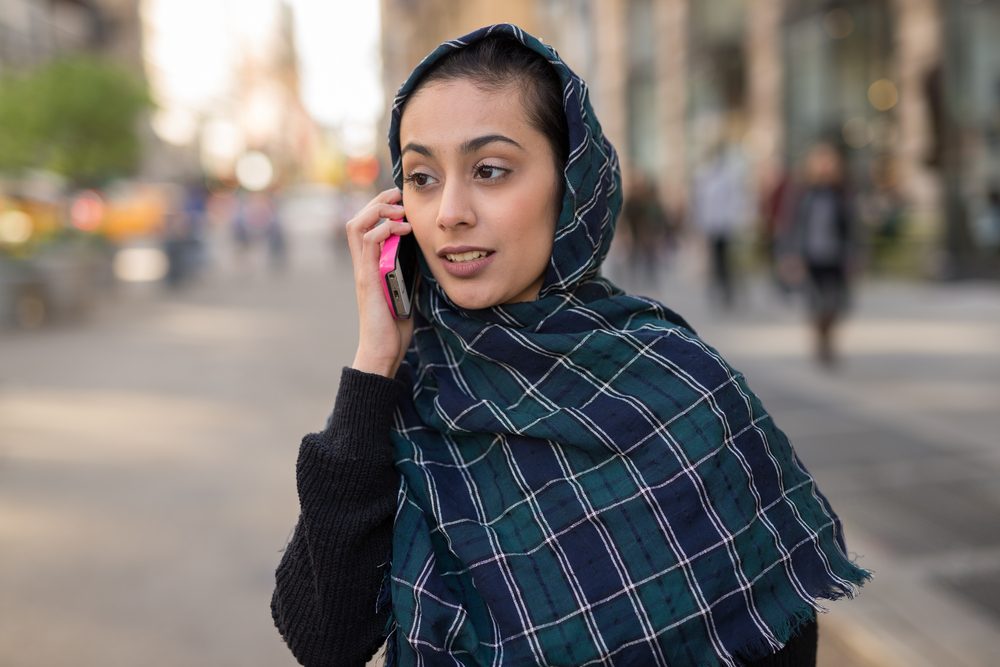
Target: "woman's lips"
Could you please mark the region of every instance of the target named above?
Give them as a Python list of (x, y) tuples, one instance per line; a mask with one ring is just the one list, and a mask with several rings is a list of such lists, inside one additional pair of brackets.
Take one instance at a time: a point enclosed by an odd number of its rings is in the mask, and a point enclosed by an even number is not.
[(470, 278), (475, 276), (485, 269), (493, 260), (495, 253), (486, 249), (466, 247), (444, 248), (438, 254), (443, 267), (450, 275), (461, 278)]

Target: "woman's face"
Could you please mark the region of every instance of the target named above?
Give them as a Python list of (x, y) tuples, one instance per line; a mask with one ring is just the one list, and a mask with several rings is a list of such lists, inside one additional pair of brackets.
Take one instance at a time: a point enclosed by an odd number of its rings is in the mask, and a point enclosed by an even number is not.
[(838, 152), (831, 146), (824, 144), (820, 144), (811, 149), (807, 157), (806, 169), (809, 182), (819, 185), (834, 185), (840, 182), (842, 175), (842, 163)]
[(550, 142), (529, 121), (516, 86), (490, 92), (482, 90), (467, 79), (428, 83), (408, 100), (400, 125), (404, 208), (417, 241), (436, 280), (455, 304), (469, 310), (536, 299), (552, 250), (559, 205), (560, 180)]

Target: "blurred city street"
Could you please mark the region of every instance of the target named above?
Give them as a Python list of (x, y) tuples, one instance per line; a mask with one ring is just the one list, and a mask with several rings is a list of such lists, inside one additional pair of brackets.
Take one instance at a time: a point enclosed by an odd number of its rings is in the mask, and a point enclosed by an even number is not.
[[(0, 553), (1, 663), (17, 667), (295, 664), (271, 623), (268, 604), (275, 566), (297, 515), (293, 468), (300, 436), (321, 427), (332, 404), (341, 366), (351, 361), (356, 333), (350, 268), (346, 256), (333, 253), (327, 236), (314, 229), (291, 233), (288, 270), (275, 274), (256, 256), (239, 263), (221, 238), (212, 243), (216, 267), (185, 292), (125, 286), (83, 326), (4, 334), (0, 342)], [(838, 603), (821, 620), (821, 666), (965, 666), (994, 664), (1000, 646), (1000, 454), (995, 435), (1000, 429), (1000, 298), (995, 286), (870, 283), (861, 294), (842, 340), (846, 361), (830, 375), (814, 369), (800, 315), (771, 296), (763, 283), (747, 279), (742, 307), (728, 315), (706, 309), (698, 262), (686, 260), (652, 289), (644, 290), (678, 309), (749, 378), (845, 520), (849, 546), (876, 575), (857, 601)]]
[(0, 581), (0, 663), (5, 666), (264, 665), (295, 664), (271, 623), (269, 606), (273, 572), (298, 513), (293, 471), (299, 440), (306, 432), (320, 428), (333, 402), (340, 367), (350, 356), (354, 333), (353, 296), (350, 271), (329, 263), (325, 235), (312, 258), (299, 252), (299, 266), (285, 275), (272, 275), (264, 263), (229, 264), (219, 256), (218, 271), (186, 293), (168, 293), (158, 284), (145, 291), (122, 291), (85, 325), (23, 334), (4, 333), (0, 341)]
[[(620, 160), (624, 203), (605, 273), (629, 292), (654, 297), (676, 310), (746, 376), (844, 521), (849, 549), (875, 576), (856, 601), (836, 601), (820, 622), (820, 667), (980, 667), (1000, 665), (1000, 61), (1000, 0), (544, 0), (326, 3), (302, 0), (0, 0), (0, 667), (270, 666), (295, 664), (270, 620), (273, 573), (298, 516), (295, 460), (302, 435), (322, 428), (356, 344), (357, 310), (343, 224), (394, 178), (385, 133), (398, 87), (431, 49), (483, 25), (510, 21), (551, 45), (586, 82), (594, 112)], [(849, 301), (846, 275), (864, 276)]]

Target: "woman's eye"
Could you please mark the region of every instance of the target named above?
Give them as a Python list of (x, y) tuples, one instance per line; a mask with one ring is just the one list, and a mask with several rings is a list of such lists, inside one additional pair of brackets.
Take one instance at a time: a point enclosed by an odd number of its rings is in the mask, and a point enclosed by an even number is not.
[(489, 165), (481, 165), (475, 168), (475, 174), (476, 178), (486, 180), (497, 180), (504, 177), (510, 170), (501, 167)]
[(419, 172), (415, 172), (408, 175), (404, 178), (404, 182), (413, 186), (418, 189), (426, 186), (431, 183), (432, 179), (429, 175)]

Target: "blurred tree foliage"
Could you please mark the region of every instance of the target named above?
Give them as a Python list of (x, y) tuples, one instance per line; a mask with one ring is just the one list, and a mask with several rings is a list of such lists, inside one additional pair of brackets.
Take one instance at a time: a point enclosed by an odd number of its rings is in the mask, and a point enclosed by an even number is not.
[(89, 57), (73, 57), (53, 61), (31, 71), (10, 74), (0, 77), (0, 171), (15, 171), (34, 168), (52, 170), (79, 184), (91, 184), (135, 170), (140, 158), (140, 145), (137, 129), (138, 116), (151, 105), (143, 82), (119, 66)]

